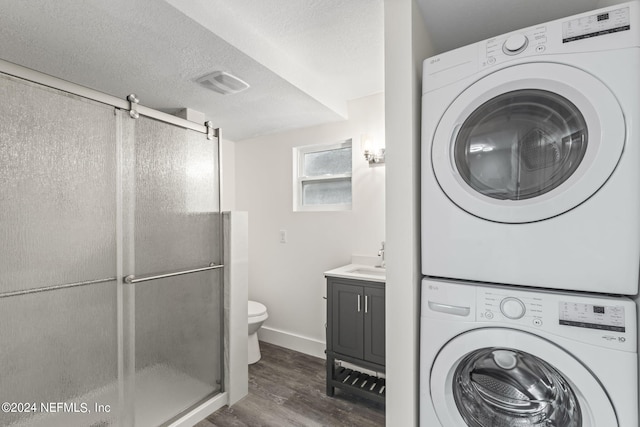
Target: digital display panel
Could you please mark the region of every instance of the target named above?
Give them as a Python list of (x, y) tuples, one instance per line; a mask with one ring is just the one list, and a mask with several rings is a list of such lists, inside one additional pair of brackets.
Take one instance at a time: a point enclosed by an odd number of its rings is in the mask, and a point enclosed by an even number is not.
[(561, 301), (559, 304), (559, 324), (569, 326), (618, 332), (625, 332), (625, 315), (623, 306), (607, 306)]
[(588, 38), (601, 36), (622, 31), (630, 30), (630, 7), (626, 7), (595, 15), (584, 16), (569, 20), (563, 22), (562, 33), (562, 39), (563, 43), (572, 42)]

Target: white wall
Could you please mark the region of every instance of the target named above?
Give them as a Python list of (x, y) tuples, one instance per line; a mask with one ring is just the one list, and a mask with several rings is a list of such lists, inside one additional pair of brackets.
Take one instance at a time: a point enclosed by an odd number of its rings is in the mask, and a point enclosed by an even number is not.
[[(249, 298), (263, 303), (267, 306), (269, 317), (260, 333), (260, 339), (324, 358), (326, 312), (324, 271), (350, 263), (352, 254), (375, 255), (385, 237), (385, 166), (369, 166), (360, 151), (360, 136), (364, 133), (377, 133), (384, 136), (384, 95), (380, 94), (348, 102), (349, 120), (235, 142), (235, 165), (236, 209), (249, 212)], [(292, 148), (298, 146), (338, 142), (351, 138), (353, 142), (353, 210), (346, 212), (292, 212), (293, 172)], [(279, 230), (286, 230), (288, 243), (280, 243)]]
[(417, 426), (419, 418), (419, 310), (421, 269), (420, 264), (420, 202), (419, 191), (420, 161), (420, 113), (422, 60), (434, 53), (419, 9), (414, 0), (385, 0), (385, 71), (387, 163), (387, 187), (386, 222), (387, 235), (386, 336), (386, 372), (387, 376), (386, 426)]

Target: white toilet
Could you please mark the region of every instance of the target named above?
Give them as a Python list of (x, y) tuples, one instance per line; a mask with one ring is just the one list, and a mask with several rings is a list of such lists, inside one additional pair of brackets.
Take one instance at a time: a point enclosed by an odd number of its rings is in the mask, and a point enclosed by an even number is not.
[(253, 301), (248, 301), (248, 363), (251, 364), (258, 362), (261, 357), (257, 333), (263, 323), (268, 317), (267, 309), (263, 304)]

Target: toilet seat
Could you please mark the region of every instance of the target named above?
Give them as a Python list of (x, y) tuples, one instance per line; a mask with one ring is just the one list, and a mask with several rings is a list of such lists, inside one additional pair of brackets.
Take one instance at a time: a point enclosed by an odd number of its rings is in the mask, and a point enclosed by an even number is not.
[(248, 318), (257, 317), (264, 315), (267, 311), (266, 307), (262, 304), (258, 302), (254, 301), (248, 301)]

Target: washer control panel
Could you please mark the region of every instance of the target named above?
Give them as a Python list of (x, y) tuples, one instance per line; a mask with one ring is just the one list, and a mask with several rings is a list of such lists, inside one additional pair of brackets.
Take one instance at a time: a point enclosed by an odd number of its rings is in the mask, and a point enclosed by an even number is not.
[(559, 301), (559, 324), (564, 325), (584, 328), (595, 329), (618, 332), (625, 332), (625, 314), (624, 307), (620, 305), (599, 305), (580, 303), (568, 301)]
[(536, 293), (496, 288), (486, 288), (479, 291), (477, 302), (478, 320), (483, 321), (511, 323), (515, 322), (521, 325), (549, 328), (554, 326), (571, 327), (623, 333), (627, 331), (624, 305), (597, 303), (586, 303), (577, 299), (565, 298), (552, 301), (538, 297)]
[(422, 282), (421, 304), (421, 318), (438, 323), (437, 327), (447, 328), (451, 325), (451, 332), (482, 328), (505, 328), (524, 331), (554, 340), (560, 338), (629, 352), (637, 354), (637, 331), (636, 302), (626, 297), (515, 286), (481, 284), (476, 282), (468, 282), (429, 278), (424, 278)]
[(480, 292), (478, 296), (478, 314), (479, 320), (494, 321), (516, 321), (519, 323), (536, 326), (542, 326), (544, 323), (543, 319), (545, 310), (542, 298), (538, 297), (533, 294), (510, 293), (496, 288), (497, 289), (485, 289)]

